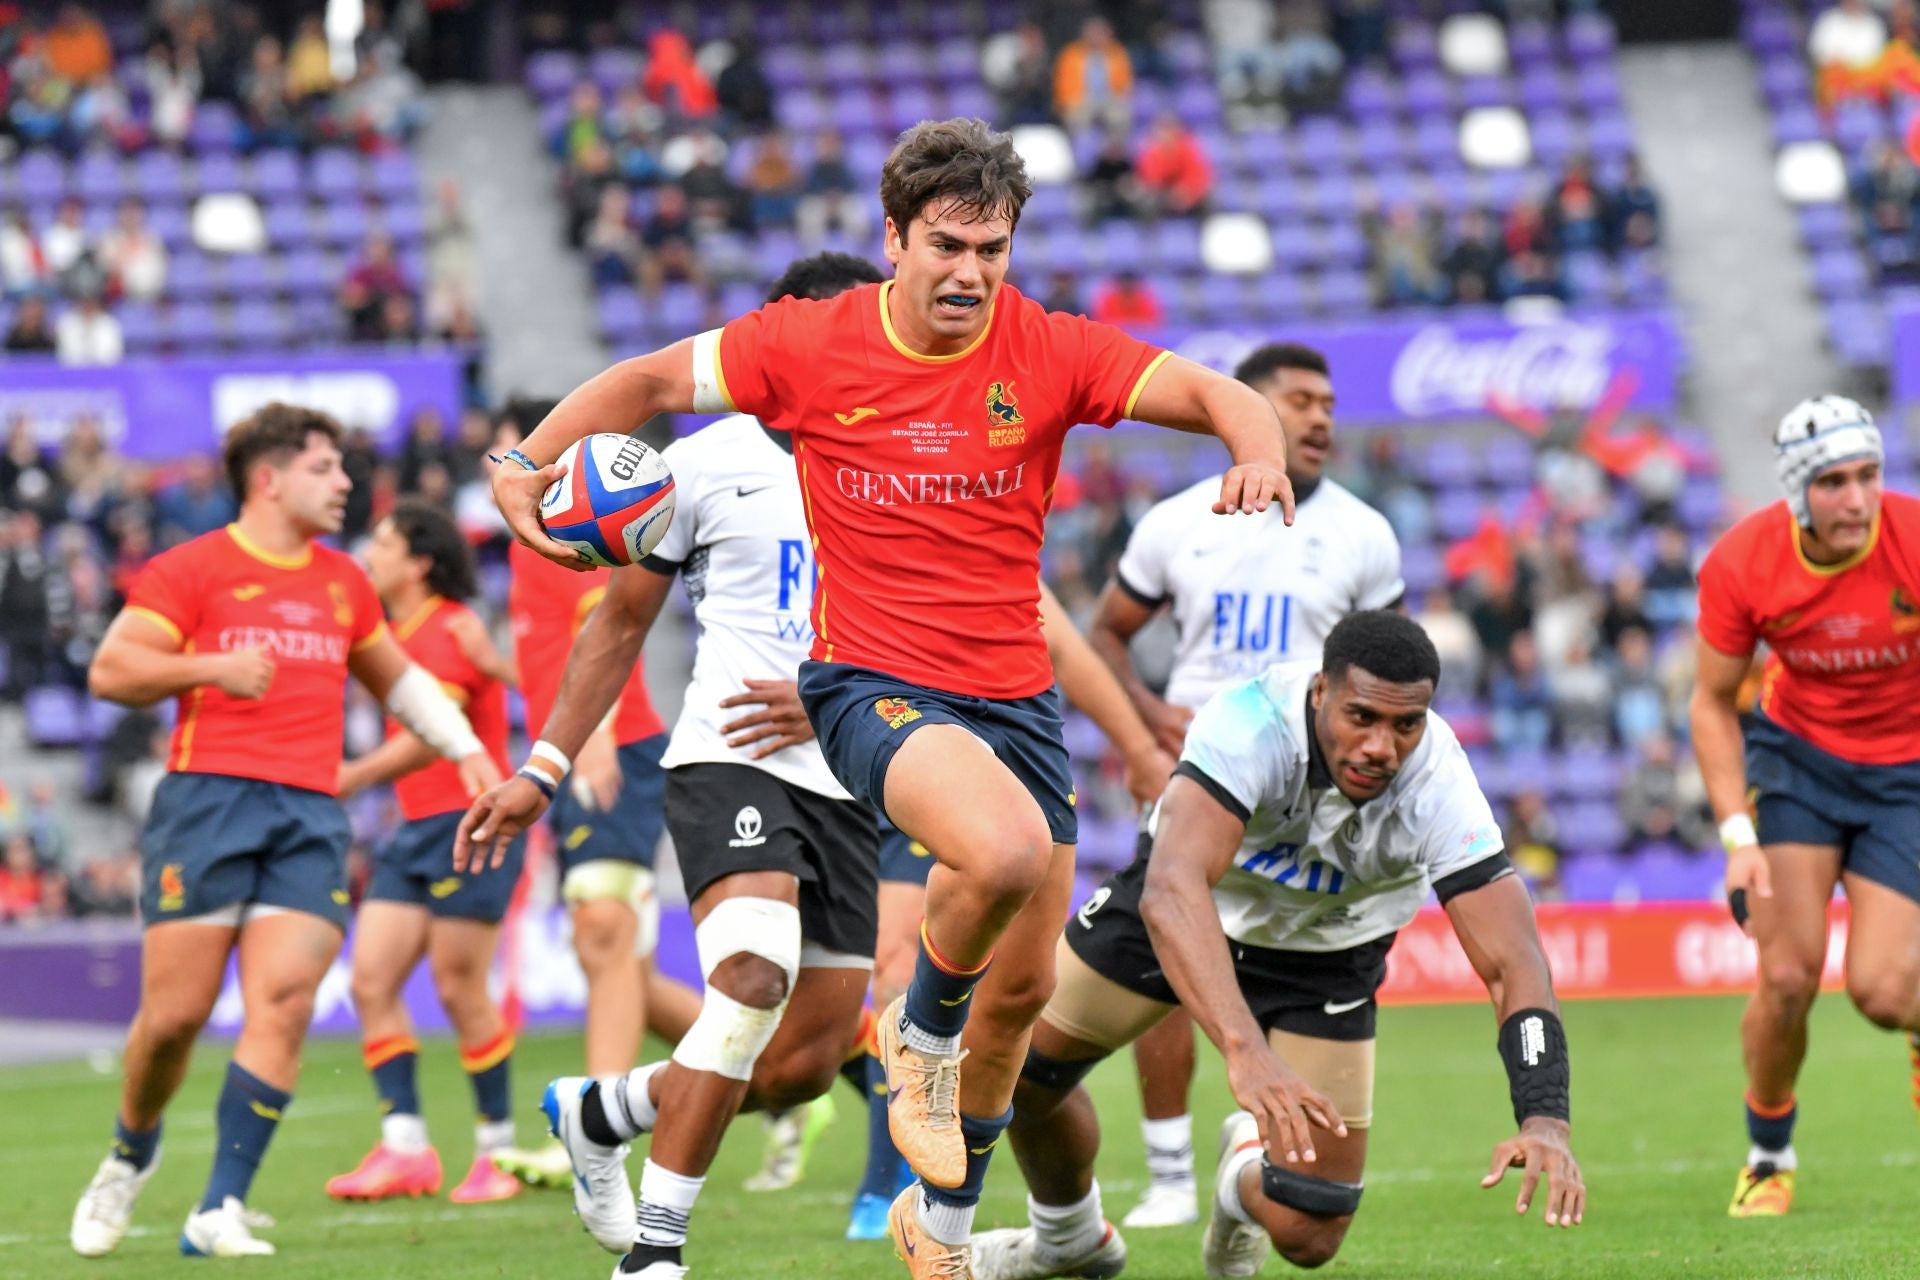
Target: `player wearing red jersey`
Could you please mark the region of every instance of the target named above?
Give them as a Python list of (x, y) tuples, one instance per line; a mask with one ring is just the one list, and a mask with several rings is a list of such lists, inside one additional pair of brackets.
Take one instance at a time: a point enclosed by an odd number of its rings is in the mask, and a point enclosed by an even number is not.
[[(1759, 945), (1758, 984), (1742, 1022), (1750, 1148), (1729, 1212), (1734, 1217), (1776, 1216), (1789, 1210), (1794, 1187), (1795, 1082), (1808, 1045), (1807, 1017), (1819, 987), (1828, 944), (1827, 911), (1836, 883), (1843, 883), (1852, 909), (1845, 960), (1848, 995), (1871, 1022), (1888, 1029), (1920, 1028), (1920, 732), (1898, 714), (1920, 698), (1920, 499), (1882, 492), (1880, 433), (1863, 407), (1841, 397), (1823, 396), (1794, 407), (1773, 438), (1786, 499), (1740, 521), (1716, 543), (1700, 571), (1698, 677), (1690, 708), (1695, 749), (1728, 855), (1726, 882), (1731, 907)], [(1742, 736), (1735, 701), (1760, 643), (1769, 649), (1754, 713)]]
[[(455, 769), (399, 723), (390, 719), (384, 744), (340, 768), (339, 793), (344, 798), (379, 782), (393, 781), (403, 823), (379, 854), (359, 917), (352, 957), (352, 990), (368, 1066), (381, 1104), (380, 1140), (354, 1170), (329, 1180), (326, 1192), (339, 1200), (369, 1200), (437, 1193), (442, 1183), (441, 1159), (429, 1142), (417, 1086), (418, 1047), (401, 990), (425, 957), (473, 1087), (477, 1116), (475, 1157), (468, 1175), (449, 1195), (456, 1204), (502, 1200), (519, 1193), (520, 1183), (495, 1165), (494, 1155), (513, 1140), (508, 1078), (514, 1035), (486, 988), (499, 930), (523, 866), (524, 841), (516, 841), (501, 864), (464, 877), (453, 872), (450, 856), (458, 823), (470, 799)], [(497, 769), (507, 769), (506, 661), (493, 648), (478, 617), (463, 602), (478, 591), (471, 551), (450, 517), (421, 501), (403, 502), (375, 528), (365, 552), (366, 567), (400, 644), (463, 708)]]
[[(977, 121), (924, 122), (905, 134), (886, 163), (880, 187), (893, 280), (820, 301), (785, 299), (665, 350), (620, 363), (573, 392), (524, 444), (524, 469), (501, 468), (494, 492), (516, 535), (562, 563), (574, 558), (541, 532), (536, 505), (562, 448), (594, 431), (630, 428), (660, 412), (745, 411), (792, 435), (820, 577), (813, 601), (814, 659), (800, 670), (800, 693), (834, 774), (855, 797), (877, 806), (936, 857), (914, 980), (881, 1020), (895, 1138), (923, 1181), (895, 1202), (895, 1243), (917, 1276), (964, 1271), (969, 1230), (990, 1150), (1002, 1129), (1031, 1027), (1051, 989), (1053, 948), (1070, 901), (1075, 830), (1071, 782), (1038, 610), (1038, 552), (1067, 427), (1132, 418), (1219, 436), (1232, 453), (1216, 512), (1291, 507), (1281, 430), (1270, 405), (1253, 389), (1080, 317), (1048, 312), (1004, 283), (1019, 213), (1031, 189), (1010, 140)], [(678, 1232), (644, 1230), (626, 1267), (678, 1266)], [(959, 1070), (962, 1031), (970, 1057), (964, 1079)]]
[(89, 686), (98, 697), (140, 707), (173, 697), (180, 704), (167, 767), (142, 837), (144, 934), (141, 1003), (129, 1032), (115, 1143), (75, 1209), (70, 1242), (84, 1256), (107, 1254), (126, 1233), (136, 1195), (157, 1166), (162, 1113), (183, 1079), (192, 1045), (215, 1004), (229, 957), (237, 952), (245, 1017), (218, 1103), (215, 1158), (206, 1191), (181, 1234), (182, 1253), (221, 1256), (273, 1253), (250, 1229), (243, 1200), (292, 1091), (317, 987), (339, 949), (347, 917), (345, 857), (351, 833), (335, 793), (342, 743), (344, 684), (349, 673), (440, 754), (457, 762), (462, 787), (478, 792), (499, 774), (458, 707), (388, 634), (372, 585), (352, 559), (313, 540), (339, 530), (351, 482), (342, 469), (338, 425), (324, 415), (276, 403), (231, 429), (224, 446), (227, 476), (241, 504), (237, 522), (157, 556), (136, 580), (94, 659)]

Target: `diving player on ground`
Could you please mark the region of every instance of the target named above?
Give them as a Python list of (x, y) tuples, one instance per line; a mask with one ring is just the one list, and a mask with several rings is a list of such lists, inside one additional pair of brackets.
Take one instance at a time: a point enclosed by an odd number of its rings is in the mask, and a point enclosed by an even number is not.
[(1368, 611), (1348, 616), (1327, 637), (1322, 664), (1286, 663), (1221, 692), (1194, 716), (1181, 762), (1151, 823), (1151, 849), (1097, 890), (1069, 922), (1057, 959), (1059, 986), (1036, 1027), (1009, 1136), (1029, 1186), (1032, 1227), (991, 1232), (977, 1238), (972, 1273), (980, 1280), (1115, 1276), (1125, 1267), (1126, 1245), (1104, 1216), (1093, 1172), (1100, 1127), (1081, 1080), (1096, 1065), (1182, 1004), (1221, 1051), (1239, 1111), (1225, 1122), (1203, 1257), (1208, 1276), (1253, 1276), (1270, 1242), (1295, 1266), (1318, 1267), (1335, 1254), (1359, 1206), (1373, 1099), (1375, 999), (1393, 937), (1435, 891), (1494, 1004), (1519, 1134), (1497, 1144), (1483, 1186), (1496, 1185), (1510, 1166), (1526, 1166), (1516, 1209), (1526, 1213), (1541, 1177), (1548, 1179), (1545, 1222), (1566, 1227), (1582, 1220), (1585, 1191), (1569, 1145), (1568, 1052), (1528, 896), (1503, 851), (1498, 827), (1451, 729), (1430, 710), (1440, 660), (1420, 626), (1396, 612)]
[(389, 635), (372, 585), (351, 558), (314, 540), (339, 531), (351, 482), (342, 468), (338, 424), (316, 412), (273, 403), (230, 429), (224, 444), (225, 471), (241, 506), (236, 522), (156, 556), (137, 578), (94, 659), (88, 680), (94, 695), (137, 707), (176, 697), (180, 708), (167, 762), (142, 838), (142, 998), (128, 1035), (114, 1143), (74, 1210), (70, 1243), (82, 1256), (104, 1256), (126, 1235), (135, 1198), (158, 1165), (162, 1114), (184, 1077), (192, 1047), (219, 994), (229, 957), (237, 954), (245, 1015), (217, 1106), (214, 1162), (206, 1190), (181, 1231), (180, 1249), (190, 1256), (265, 1255), (274, 1247), (253, 1235), (245, 1197), (295, 1084), (316, 989), (338, 952), (347, 919), (345, 860), (351, 833), (335, 792), (342, 749), (345, 680), (351, 673), (404, 725), (457, 765), (462, 786), (475, 793), (499, 776), (459, 708)]
[[(1340, 619), (1357, 610), (1397, 606), (1404, 593), (1397, 539), (1385, 518), (1323, 473), (1332, 442), (1334, 391), (1325, 357), (1313, 348), (1285, 343), (1261, 346), (1240, 362), (1234, 377), (1260, 391), (1274, 406), (1287, 436), (1289, 475), (1299, 509), (1290, 529), (1273, 512), (1243, 522), (1204, 519), (1218, 481), (1203, 481), (1154, 505), (1134, 527), (1115, 573), (1100, 600), (1089, 638), (1118, 676), (1167, 751), (1178, 757), (1191, 715), (1214, 693), (1279, 661), (1318, 661), (1325, 637)], [(1195, 1062), (1191, 1020), (1178, 1010), (1134, 1042), (1134, 1055), (1141, 1082), (1149, 1182), (1146, 1194), (1122, 1222), (1129, 1227), (1172, 1226), (1197, 1219), (1191, 1119), (1186, 1105)], [(1173, 618), (1178, 638), (1164, 699), (1146, 687), (1134, 666), (1128, 642), (1164, 608)]]
[[(1778, 1216), (1791, 1206), (1797, 1162), (1791, 1139), (1797, 1114), (1794, 1092), (1828, 945), (1827, 911), (1836, 883), (1844, 884), (1851, 909), (1845, 961), (1848, 995), (1868, 1020), (1888, 1030), (1920, 1031), (1920, 746), (1912, 710), (1920, 698), (1920, 500), (1882, 491), (1880, 432), (1866, 410), (1844, 397), (1823, 396), (1799, 404), (1783, 418), (1774, 435), (1777, 471), (1787, 497), (1735, 524), (1715, 545), (1699, 572), (1698, 670), (1691, 708), (1694, 747), (1728, 855), (1726, 882), (1732, 905), (1758, 946), (1757, 987), (1742, 1021), (1749, 1151), (1728, 1212), (1735, 1217)], [(1756, 709), (1743, 737), (1735, 700), (1761, 642), (1769, 648)]]
[[(475, 1154), (469, 1173), (448, 1195), (455, 1204), (504, 1200), (519, 1193), (520, 1182), (496, 1166), (494, 1156), (513, 1141), (509, 1078), (514, 1035), (486, 988), (500, 928), (521, 873), (525, 841), (515, 842), (501, 866), (462, 876), (451, 867), (454, 834), (471, 798), (453, 768), (395, 721), (383, 745), (341, 767), (340, 796), (391, 780), (404, 822), (374, 858), (374, 872), (359, 914), (352, 956), (352, 992), (362, 1032), (363, 1054), (381, 1104), (380, 1140), (355, 1169), (330, 1179), (325, 1190), (335, 1199), (363, 1201), (438, 1193), (444, 1172), (422, 1117), (417, 1079), (418, 1047), (403, 996), (404, 985), (424, 957), (459, 1046), (459, 1059), (471, 1082), (476, 1110)], [(461, 704), (498, 770), (507, 769), (506, 686), (497, 674), (508, 666), (486, 637), (484, 624), (463, 602), (479, 590), (471, 552), (451, 517), (424, 502), (406, 501), (378, 524), (365, 551), (366, 568), (401, 646)]]
[[(745, 411), (792, 435), (820, 577), (813, 603), (814, 657), (800, 672), (799, 691), (836, 779), (933, 852), (926, 921), (913, 984), (881, 1021), (881, 1047), (892, 1090), (891, 1131), (924, 1184), (895, 1202), (893, 1237), (916, 1277), (961, 1269), (990, 1150), (1003, 1126), (1029, 1031), (1051, 988), (1051, 953), (1072, 894), (1072, 785), (1038, 612), (1038, 552), (1065, 429), (1078, 421), (1111, 425), (1125, 416), (1221, 437), (1234, 457), (1213, 510), (1225, 514), (1291, 507), (1281, 432), (1270, 405), (1252, 389), (1082, 318), (1048, 312), (1003, 284), (1019, 212), (1031, 190), (1011, 141), (977, 121), (923, 122), (905, 134), (884, 166), (881, 194), (893, 280), (821, 302), (786, 299), (662, 351), (620, 363), (573, 392), (523, 445), (524, 469), (497, 472), (494, 492), (513, 531), (534, 550), (579, 567), (576, 557), (542, 533), (536, 507), (562, 449), (594, 431), (630, 429), (659, 412)], [(962, 1032), (971, 1058), (960, 1074)], [(987, 975), (997, 945), (1004, 963)]]

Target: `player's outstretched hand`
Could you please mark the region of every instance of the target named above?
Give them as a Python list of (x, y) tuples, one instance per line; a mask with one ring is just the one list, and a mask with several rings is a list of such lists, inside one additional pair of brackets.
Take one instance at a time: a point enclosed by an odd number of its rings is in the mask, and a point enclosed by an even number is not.
[(799, 698), (796, 682), (749, 678), (745, 682), (748, 689), (722, 700), (719, 705), (726, 709), (756, 705), (760, 710), (733, 720), (722, 727), (729, 745), (737, 749), (754, 746), (753, 759), (763, 759), (785, 748), (812, 740), (816, 736)]
[(1160, 748), (1177, 759), (1183, 750), (1186, 733), (1194, 713), (1189, 709), (1155, 698), (1144, 707), (1144, 717)]
[(456, 762), (458, 774), (469, 798), (476, 798), (501, 782), (500, 771), (491, 757), (482, 750), (463, 757)]
[(1123, 763), (1125, 785), (1135, 802), (1143, 808), (1158, 800), (1169, 780), (1176, 765), (1176, 759), (1155, 742), (1144, 750), (1126, 758)]
[(539, 505), (548, 488), (568, 472), (565, 467), (554, 463), (533, 472), (516, 463), (509, 461), (496, 466), (491, 483), (494, 499), (511, 531), (519, 541), (546, 558), (573, 570), (584, 572), (592, 568), (578, 553), (548, 537), (538, 517)]
[(1263, 1045), (1228, 1057), (1227, 1067), (1231, 1092), (1240, 1105), (1255, 1117), (1269, 1159), (1298, 1163), (1315, 1161), (1317, 1156), (1312, 1144), (1311, 1129), (1314, 1125), (1343, 1137), (1348, 1130), (1332, 1102), (1304, 1081)]
[(265, 696), (272, 684), (276, 669), (274, 661), (265, 647), (254, 646), (225, 653), (214, 683), (224, 692), (234, 698), (245, 700), (257, 700)]
[(1235, 464), (1223, 476), (1220, 498), (1212, 506), (1214, 514), (1254, 513), (1266, 510), (1276, 500), (1281, 506), (1286, 524), (1293, 524), (1295, 506), (1292, 488), (1283, 466), (1264, 461)]
[(1551, 1227), (1570, 1227), (1583, 1221), (1586, 1193), (1579, 1167), (1570, 1149), (1570, 1130), (1566, 1121), (1536, 1116), (1525, 1120), (1518, 1135), (1500, 1143), (1494, 1149), (1488, 1174), (1481, 1180), (1483, 1189), (1499, 1185), (1509, 1168), (1521, 1167), (1524, 1172), (1515, 1208), (1517, 1213), (1524, 1216), (1529, 1210), (1537, 1188), (1543, 1177), (1549, 1186), (1544, 1222)]
[(541, 817), (548, 806), (548, 801), (538, 786), (526, 777), (516, 774), (480, 794), (463, 817), (457, 831), (452, 856), (452, 865), (456, 873), (479, 872), (502, 865), (511, 842)]
[(599, 812), (609, 812), (616, 803), (623, 784), (617, 746), (612, 732), (603, 730), (591, 734), (575, 759), (566, 785), (573, 787), (576, 800)]
[(1737, 923), (1751, 938), (1752, 927), (1749, 915), (1753, 898), (1771, 899), (1772, 895), (1769, 863), (1758, 845), (1747, 845), (1730, 851), (1725, 870), (1725, 884), (1730, 908)]

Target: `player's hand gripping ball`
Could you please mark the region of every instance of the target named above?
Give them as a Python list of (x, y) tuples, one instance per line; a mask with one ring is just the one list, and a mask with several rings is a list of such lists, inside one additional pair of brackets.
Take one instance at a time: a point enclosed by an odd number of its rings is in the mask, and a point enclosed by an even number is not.
[(595, 433), (573, 444), (556, 460), (567, 472), (549, 487), (540, 504), (539, 517), (549, 537), (575, 550), (586, 563), (609, 568), (635, 564), (651, 553), (669, 527), (675, 508), (674, 478), (661, 455), (636, 438), (614, 433)]

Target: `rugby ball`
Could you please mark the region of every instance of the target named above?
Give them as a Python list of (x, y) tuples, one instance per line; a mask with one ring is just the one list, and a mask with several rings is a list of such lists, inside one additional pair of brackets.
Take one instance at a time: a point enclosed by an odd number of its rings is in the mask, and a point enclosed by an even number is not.
[(637, 438), (614, 433), (595, 433), (573, 444), (556, 460), (567, 472), (546, 491), (538, 513), (549, 537), (575, 550), (586, 562), (609, 568), (633, 564), (649, 555), (667, 530), (675, 509), (674, 479), (662, 456)]

